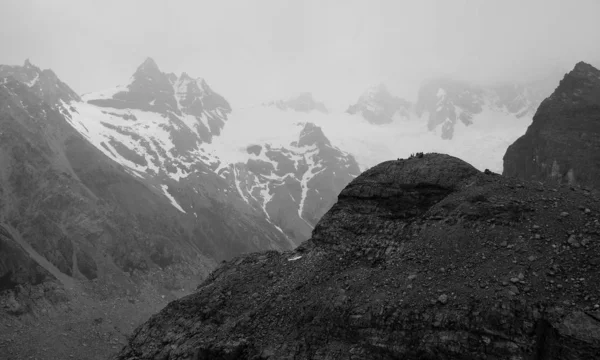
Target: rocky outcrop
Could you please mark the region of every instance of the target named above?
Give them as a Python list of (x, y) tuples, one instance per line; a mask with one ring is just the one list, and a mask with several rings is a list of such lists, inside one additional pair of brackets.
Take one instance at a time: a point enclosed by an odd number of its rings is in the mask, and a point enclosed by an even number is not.
[(581, 62), (563, 78), (553, 94), (540, 105), (527, 132), (508, 148), (504, 157), (504, 174), (530, 180), (549, 181), (600, 188), (600, 116), (600, 71), (588, 64)]
[(313, 230), (312, 238), (293, 251), (257, 253), (236, 258), (216, 269), (194, 294), (173, 302), (136, 330), (117, 359), (469, 359), (590, 359), (600, 357), (600, 298), (595, 281), (600, 275), (600, 200), (583, 190), (563, 187), (556, 188), (479, 171), (459, 159), (439, 154), (427, 154), (409, 159), (385, 162), (364, 172), (342, 191), (338, 201)]
[(10, 233), (4, 226), (0, 225), (0, 292), (15, 289), (17, 286), (27, 284), (36, 285), (54, 279), (52, 275), (39, 266), (15, 240)]

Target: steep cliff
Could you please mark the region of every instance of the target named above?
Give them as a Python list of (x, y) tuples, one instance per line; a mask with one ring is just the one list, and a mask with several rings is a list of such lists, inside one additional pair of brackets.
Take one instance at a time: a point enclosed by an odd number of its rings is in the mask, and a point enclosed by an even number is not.
[(556, 188), (479, 171), (459, 159), (442, 154), (427, 154), (404, 160), (383, 162), (360, 175), (341, 192), (338, 201), (314, 228), (312, 238), (293, 251), (256, 253), (236, 258), (214, 271), (195, 293), (170, 304), (135, 331), (117, 359), (526, 359), (590, 359), (600, 357), (600, 294), (595, 280), (600, 276), (600, 202), (587, 191), (562, 187)]
[(540, 105), (527, 132), (508, 148), (504, 158), (504, 175), (513, 176), (529, 180), (550, 181), (600, 188), (600, 71), (589, 64), (581, 62), (563, 78), (553, 94)]

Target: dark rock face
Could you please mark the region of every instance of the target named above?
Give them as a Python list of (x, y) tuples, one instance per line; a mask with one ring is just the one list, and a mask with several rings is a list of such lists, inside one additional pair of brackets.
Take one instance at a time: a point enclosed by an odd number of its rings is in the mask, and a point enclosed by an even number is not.
[(19, 244), (15, 240), (10, 233), (4, 226), (0, 225), (0, 291), (11, 290), (15, 288), (19, 285), (29, 284), (33, 285), (37, 285), (45, 281), (53, 280), (55, 278), (48, 272), (39, 266)]
[(600, 71), (588, 64), (580, 62), (563, 79), (552, 95), (540, 105), (526, 133), (508, 148), (504, 158), (504, 174), (530, 180), (545, 181), (549, 180), (573, 185), (577, 184), (585, 186), (600, 187)]
[(311, 123), (307, 123), (304, 127), (300, 134), (299, 140), (297, 144), (299, 147), (310, 146), (324, 147), (325, 146), (331, 146), (330, 142), (323, 132), (321, 128)]
[(328, 111), (324, 103), (316, 101), (313, 97), (311, 93), (302, 93), (297, 96), (287, 100), (283, 100), (275, 101), (268, 103), (267, 105), (276, 107), (282, 110), (291, 110), (299, 112), (303, 112), (307, 113), (312, 111), (316, 111), (324, 113), (327, 113)]
[(392, 95), (382, 83), (381, 85), (371, 89), (360, 97), (356, 104), (349, 107), (347, 112), (351, 114), (360, 114), (370, 123), (379, 125), (393, 122), (394, 116), (398, 115), (402, 117), (407, 118), (411, 109), (412, 104), (405, 100)]
[[(219, 135), (231, 110), (231, 106), (223, 97), (212, 90), (204, 79), (195, 79), (183, 72), (179, 78), (174, 74), (169, 74), (161, 72), (154, 60), (149, 58), (137, 68), (128, 85), (108, 98), (95, 98), (93, 93), (84, 97), (87, 103), (102, 107), (124, 110), (129, 109), (134, 109), (157, 113), (171, 120), (172, 125), (169, 129), (180, 153), (194, 149), (203, 142), (211, 142), (212, 136)], [(193, 118), (193, 124), (185, 126), (183, 120), (187, 115)], [(191, 126), (191, 132), (181, 129), (187, 129)]]
[(136, 331), (117, 359), (390, 359), (589, 359), (600, 358), (600, 297), (595, 279), (600, 276), (600, 200), (582, 191), (563, 187), (556, 189), (480, 171), (456, 158), (434, 153), (410, 159), (385, 162), (364, 172), (342, 191), (336, 204), (319, 222), (311, 238), (292, 253), (265, 252), (240, 257), (221, 266), (191, 295), (170, 304)]

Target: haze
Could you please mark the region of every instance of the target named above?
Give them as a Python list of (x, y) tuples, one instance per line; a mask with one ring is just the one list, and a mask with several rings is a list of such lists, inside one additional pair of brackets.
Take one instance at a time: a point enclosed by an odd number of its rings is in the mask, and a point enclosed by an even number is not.
[(21, 64), (26, 57), (41, 68), (51, 68), (77, 92), (84, 93), (103, 89), (126, 83), (137, 66), (148, 56), (154, 58), (163, 71), (179, 73), (185, 71), (196, 77), (204, 77), (215, 90), (221, 93), (237, 108), (308, 91), (331, 106), (348, 106), (370, 85), (384, 82), (396, 93), (409, 99), (414, 98), (419, 84), (424, 79), (440, 75), (477, 82), (527, 81), (557, 70), (565, 72), (580, 60), (598, 64), (600, 57), (600, 0), (560, 1), (556, 0), (500, 1), (457, 0), (422, 1), (321, 1), (285, 1), (281, 0), (247, 1), (181, 1), (5, 0), (3, 20), (0, 24), (0, 64)]

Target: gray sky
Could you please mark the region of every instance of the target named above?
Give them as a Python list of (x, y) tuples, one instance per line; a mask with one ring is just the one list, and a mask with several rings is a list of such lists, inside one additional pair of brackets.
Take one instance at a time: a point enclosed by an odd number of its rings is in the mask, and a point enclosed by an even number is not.
[(307, 90), (334, 106), (352, 102), (369, 86), (384, 81), (399, 95), (413, 97), (420, 82), (425, 78), (442, 75), (478, 82), (484, 82), (534, 78), (552, 69), (570, 69), (580, 59), (597, 65), (600, 58), (600, 0), (440, 0), (436, 1), (274, 0), (180, 0), (0, 0), (4, 15), (0, 24), (0, 64), (21, 64), (26, 57), (41, 68), (51, 68), (77, 92), (82, 93), (108, 88), (125, 83), (138, 65), (148, 56), (153, 57), (163, 71), (202, 76), (236, 106), (242, 106)]

